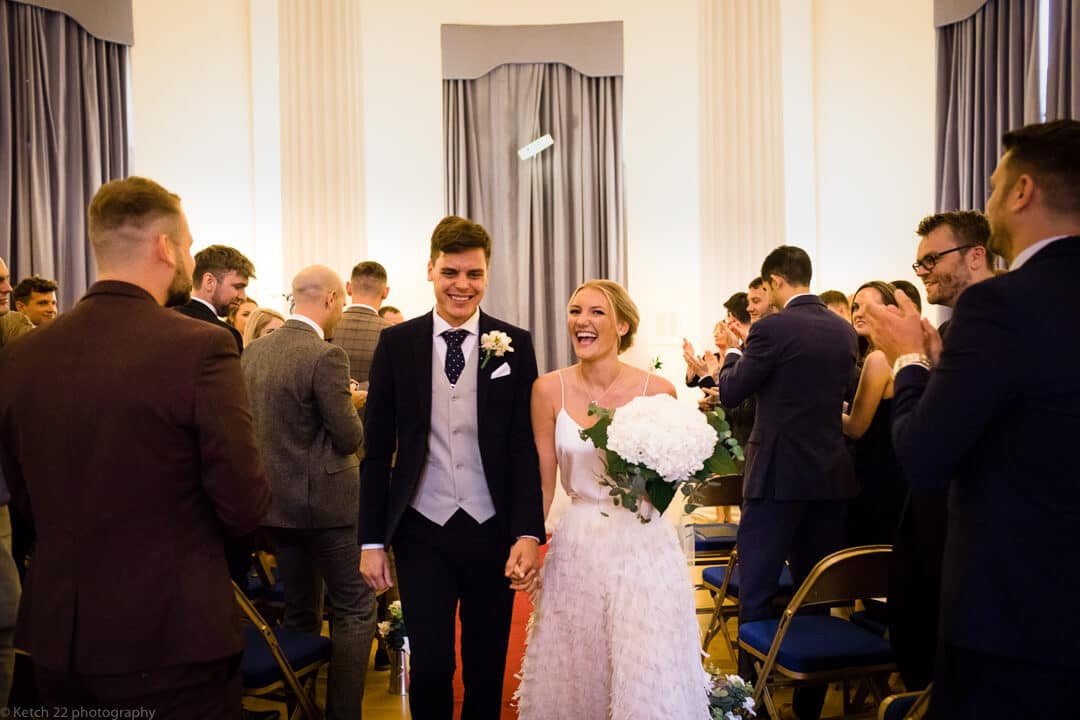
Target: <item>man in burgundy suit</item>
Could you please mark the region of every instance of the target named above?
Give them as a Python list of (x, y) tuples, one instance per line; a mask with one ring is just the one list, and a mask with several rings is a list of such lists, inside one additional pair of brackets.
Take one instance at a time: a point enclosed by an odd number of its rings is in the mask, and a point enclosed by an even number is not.
[(252, 532), (269, 505), (270, 490), (254, 441), (251, 417), (236, 346), (227, 331), (165, 309), (191, 291), (192, 238), (178, 198), (150, 180), (135, 177), (104, 184), (90, 204), (87, 225), (100, 276), (74, 309), (0, 351), (0, 463), (14, 502), (38, 530), (17, 621), (16, 644), (31, 654), (40, 693), (47, 706), (154, 710), (154, 718), (241, 718), (239, 656), (244, 645), (223, 549), (225, 535)]

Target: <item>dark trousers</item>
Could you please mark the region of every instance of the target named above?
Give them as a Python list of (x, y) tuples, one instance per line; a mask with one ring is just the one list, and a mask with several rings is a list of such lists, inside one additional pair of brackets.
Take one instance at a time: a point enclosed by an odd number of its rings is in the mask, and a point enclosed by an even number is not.
[(911, 488), (902, 514), (891, 560), (888, 598), (889, 636), (898, 669), (908, 690), (922, 690), (932, 680), (937, 659), (942, 565), (947, 527), (947, 499), (945, 491)]
[(327, 686), (327, 719), (332, 720), (355, 720), (360, 717), (366, 672), (376, 623), (374, 593), (359, 573), (360, 552), (355, 527), (317, 529), (294, 529), (272, 528), (271, 535), (276, 547), (276, 556), (285, 590), (285, 624), (292, 629), (318, 633), (322, 627), (323, 581), (331, 604), (331, 639), (333, 643)]
[[(792, 502), (752, 499), (744, 502), (737, 538), (740, 570), (739, 624), (778, 616), (773, 600), (778, 591), (778, 580), (785, 561), (789, 561), (796, 588), (800, 585), (818, 561), (842, 547), (849, 501), (818, 501)], [(819, 717), (828, 686), (798, 687), (794, 694), (794, 709), (800, 720), (815, 720)], [(739, 673), (746, 679), (754, 680), (753, 656), (739, 652)]]
[[(996, 717), (1029, 718), (1043, 720), (1061, 720), (1077, 717), (1077, 702), (1074, 685), (1077, 672), (1076, 667), (1049, 666), (1028, 660), (1003, 658), (959, 647), (945, 642), (942, 647), (933, 686), (928, 720), (983, 720)], [(1063, 653), (1071, 653), (1073, 648), (1062, 648)]]
[(61, 672), (38, 666), (33, 667), (42, 704), (59, 713), (67, 711), (66, 717), (73, 717), (75, 709), (153, 711), (153, 720), (241, 720), (241, 676), (239, 670), (240, 656), (196, 665), (169, 667), (122, 675), (93, 675)]
[(411, 648), (410, 707), (413, 720), (449, 720), (453, 714), (453, 678), (455, 667), (455, 613), (460, 611), (462, 672), (465, 694), (461, 720), (498, 720), (501, 712), (503, 681), (514, 595), (504, 574), (510, 543), (494, 518), (480, 525), (460, 509), (444, 526), (438, 526), (410, 507), (404, 515), (393, 542), (405, 622)]

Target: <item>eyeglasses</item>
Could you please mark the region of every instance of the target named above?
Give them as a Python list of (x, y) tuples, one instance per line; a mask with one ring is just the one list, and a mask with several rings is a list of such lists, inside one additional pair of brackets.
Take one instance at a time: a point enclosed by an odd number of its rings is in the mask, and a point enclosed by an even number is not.
[(969, 244), (960, 246), (938, 253), (929, 253), (912, 264), (912, 268), (917, 274), (921, 266), (928, 272), (933, 271), (937, 263), (943, 256), (954, 252), (971, 248), (977, 246), (974, 244)]

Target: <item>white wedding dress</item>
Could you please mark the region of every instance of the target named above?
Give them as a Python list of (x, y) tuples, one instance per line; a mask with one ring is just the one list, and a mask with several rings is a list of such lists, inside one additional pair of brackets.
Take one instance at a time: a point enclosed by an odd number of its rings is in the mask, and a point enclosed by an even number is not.
[(572, 501), (554, 534), (542, 571), (542, 588), (536, 598), (517, 697), (520, 720), (708, 720), (709, 714), (693, 590), (675, 527), (653, 510), (651, 521), (643, 524), (635, 513), (613, 504), (606, 488), (598, 482), (604, 471), (601, 453), (578, 433), (582, 430), (563, 407), (556, 418), (555, 443), (562, 484)]

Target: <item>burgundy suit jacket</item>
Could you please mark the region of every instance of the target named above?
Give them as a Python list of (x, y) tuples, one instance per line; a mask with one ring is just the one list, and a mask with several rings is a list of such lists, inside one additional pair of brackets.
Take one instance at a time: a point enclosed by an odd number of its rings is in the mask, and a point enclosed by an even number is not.
[(252, 532), (268, 507), (271, 493), (254, 441), (249, 406), (235, 343), (226, 331), (163, 308), (145, 291), (128, 283), (107, 281), (94, 284), (75, 308), (0, 352), (0, 461), (15, 504), (33, 520), (37, 534), (20, 607), (16, 641), (41, 666), (60, 671), (99, 674), (128, 674), (150, 669), (207, 662), (240, 653), (243, 644), (223, 548), (224, 535)]

